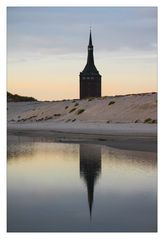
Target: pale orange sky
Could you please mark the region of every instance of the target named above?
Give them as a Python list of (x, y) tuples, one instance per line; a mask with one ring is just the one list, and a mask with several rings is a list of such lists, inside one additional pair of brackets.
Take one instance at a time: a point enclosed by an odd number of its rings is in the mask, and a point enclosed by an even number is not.
[[(99, 72), (102, 76), (102, 96), (133, 93), (157, 91), (157, 73), (156, 24), (156, 8), (147, 7), (147, 8), (107, 8), (87, 8), (87, 12), (84, 8), (50, 8), (46, 9), (32, 8), (8, 8), (8, 74), (7, 89), (11, 93), (34, 97), (40, 100), (70, 99), (79, 98), (79, 74), (83, 69), (86, 63), (89, 32), (89, 27), (88, 23), (82, 16), (85, 14), (92, 15), (93, 23), (92, 35), (94, 48), (95, 64)], [(125, 20), (122, 22), (121, 16)], [(61, 16), (65, 16), (64, 20)]]

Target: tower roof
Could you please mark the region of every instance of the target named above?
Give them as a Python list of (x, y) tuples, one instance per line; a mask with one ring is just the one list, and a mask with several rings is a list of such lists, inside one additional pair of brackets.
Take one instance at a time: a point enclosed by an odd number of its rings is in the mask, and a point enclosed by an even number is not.
[(81, 72), (84, 74), (90, 74), (88, 75), (92, 74), (90, 75), (95, 74), (99, 74), (99, 73), (94, 64), (93, 48), (92, 41), (92, 37), (91, 28), (90, 30), (89, 39), (88, 52), (87, 63), (83, 71)]
[(92, 40), (91, 29), (90, 30), (89, 42), (89, 46), (94, 46), (92, 44)]

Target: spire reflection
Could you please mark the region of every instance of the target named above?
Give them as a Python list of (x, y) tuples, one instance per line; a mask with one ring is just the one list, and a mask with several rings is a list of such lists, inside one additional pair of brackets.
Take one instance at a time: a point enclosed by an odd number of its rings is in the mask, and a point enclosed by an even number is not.
[(101, 146), (97, 145), (81, 144), (80, 147), (80, 175), (84, 180), (85, 183), (87, 187), (88, 197), (88, 202), (90, 214), (90, 220), (92, 217), (92, 210), (94, 198), (94, 187), (97, 180), (100, 175), (101, 171)]

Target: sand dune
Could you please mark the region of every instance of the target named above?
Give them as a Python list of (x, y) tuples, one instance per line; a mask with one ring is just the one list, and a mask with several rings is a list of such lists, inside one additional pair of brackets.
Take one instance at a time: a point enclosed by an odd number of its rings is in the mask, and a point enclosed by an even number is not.
[(74, 122), (109, 123), (145, 123), (143, 122), (152, 123), (156, 123), (157, 119), (157, 93), (145, 93), (141, 94), (134, 94), (122, 96), (115, 96), (98, 98), (81, 100), (68, 100), (48, 102), (8, 102), (8, 122), (13, 123), (18, 123), (47, 122)]

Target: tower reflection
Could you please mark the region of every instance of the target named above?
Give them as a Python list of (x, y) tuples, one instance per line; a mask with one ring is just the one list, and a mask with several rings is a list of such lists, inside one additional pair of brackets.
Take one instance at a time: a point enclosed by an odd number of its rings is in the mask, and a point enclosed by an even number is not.
[(81, 144), (80, 147), (80, 175), (84, 180), (87, 187), (88, 196), (88, 200), (90, 215), (90, 220), (92, 217), (92, 211), (94, 196), (94, 187), (97, 180), (100, 175), (101, 171), (101, 146), (97, 145)]

